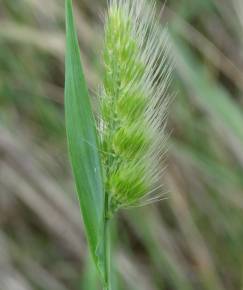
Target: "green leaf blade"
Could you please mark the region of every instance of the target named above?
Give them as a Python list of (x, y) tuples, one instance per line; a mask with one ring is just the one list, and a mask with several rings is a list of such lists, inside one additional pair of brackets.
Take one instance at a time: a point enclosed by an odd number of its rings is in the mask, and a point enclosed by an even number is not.
[(71, 0), (66, 0), (66, 63), (65, 86), (65, 105), (66, 127), (69, 151), (70, 159), (74, 176), (80, 205), (82, 212), (87, 237), (92, 255), (99, 270), (103, 275), (104, 263), (103, 231), (104, 227), (104, 196), (102, 172), (99, 154), (95, 121), (90, 103), (88, 91), (83, 72), (80, 58), (80, 54), (77, 35), (75, 29)]

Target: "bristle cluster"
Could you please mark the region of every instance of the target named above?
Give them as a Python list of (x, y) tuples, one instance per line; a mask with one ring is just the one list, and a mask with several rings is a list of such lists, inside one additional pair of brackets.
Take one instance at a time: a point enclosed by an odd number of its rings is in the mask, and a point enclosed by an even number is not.
[(110, 211), (114, 211), (121, 207), (126, 207), (155, 199), (160, 197), (158, 184), (161, 173), (160, 161), (164, 151), (164, 130), (167, 102), (166, 94), (169, 83), (171, 66), (168, 59), (166, 33), (161, 28), (156, 20), (154, 9), (143, 0), (111, 0), (108, 13), (106, 18), (104, 52), (104, 81), (101, 98), (101, 122), (100, 126), (102, 159), (104, 167), (106, 183), (106, 191), (109, 197)]

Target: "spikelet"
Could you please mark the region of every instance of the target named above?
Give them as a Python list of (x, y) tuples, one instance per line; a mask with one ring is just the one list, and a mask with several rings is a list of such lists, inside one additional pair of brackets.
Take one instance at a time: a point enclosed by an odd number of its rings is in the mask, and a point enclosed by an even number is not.
[(106, 18), (105, 31), (105, 39), (103, 56), (104, 60), (104, 79), (101, 94), (101, 107), (100, 140), (106, 187), (106, 192), (109, 198), (109, 210), (110, 214), (122, 207), (127, 207), (145, 203), (161, 198), (161, 191), (159, 179), (161, 175), (161, 161), (165, 148), (165, 135), (164, 130), (168, 100), (167, 95), (171, 72), (171, 61), (168, 53), (169, 49), (166, 30), (162, 31), (161, 27), (156, 19), (155, 6), (148, 5), (145, 0), (111, 0)]

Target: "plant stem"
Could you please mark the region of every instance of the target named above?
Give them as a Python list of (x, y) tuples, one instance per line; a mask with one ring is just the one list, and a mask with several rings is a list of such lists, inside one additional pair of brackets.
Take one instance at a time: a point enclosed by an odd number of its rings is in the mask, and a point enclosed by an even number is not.
[(109, 219), (106, 219), (105, 222), (105, 230), (104, 228), (105, 234), (105, 270), (105, 283), (104, 290), (111, 290), (111, 286), (110, 269), (110, 223)]
[(105, 214), (104, 233), (104, 242), (105, 266), (104, 264), (105, 268), (104, 286), (104, 290), (111, 290), (111, 286), (110, 269), (110, 264), (111, 260), (110, 255), (111, 248), (110, 247), (110, 217), (108, 216), (109, 208), (109, 196), (107, 192), (106, 191), (105, 198)]

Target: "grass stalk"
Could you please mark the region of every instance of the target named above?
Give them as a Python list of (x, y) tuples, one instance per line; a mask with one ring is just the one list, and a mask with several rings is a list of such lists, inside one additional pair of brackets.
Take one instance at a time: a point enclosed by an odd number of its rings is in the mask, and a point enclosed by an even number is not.
[(110, 290), (112, 289), (111, 284), (111, 266), (110, 268), (111, 260), (111, 255), (110, 236), (110, 220), (106, 218), (104, 226), (104, 238), (105, 236), (104, 244), (105, 250), (104, 248), (105, 256), (105, 277), (104, 286), (104, 290)]
[(100, 122), (96, 123), (93, 113), (85, 77), (83, 72), (76, 28), (74, 22), (72, 0), (66, 0), (66, 30), (67, 38), (65, 96), (66, 123), (70, 157), (90, 250), (103, 283), (103, 290), (111, 290), (111, 252), (110, 223), (114, 213), (120, 209), (149, 203), (155, 200), (160, 200), (162, 195), (160, 181), (160, 162), (164, 153), (163, 148), (165, 136), (164, 129), (167, 106), (167, 89), (170, 78), (170, 70), (164, 73), (170, 64), (167, 54), (168, 45), (165, 32), (161, 37), (159, 23), (155, 21), (155, 13), (152, 7), (144, 0), (110, 0), (105, 26), (103, 59), (104, 67), (104, 76), (100, 99)]

